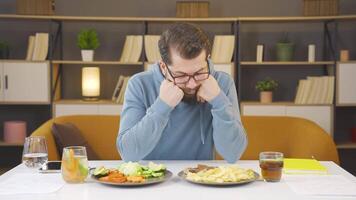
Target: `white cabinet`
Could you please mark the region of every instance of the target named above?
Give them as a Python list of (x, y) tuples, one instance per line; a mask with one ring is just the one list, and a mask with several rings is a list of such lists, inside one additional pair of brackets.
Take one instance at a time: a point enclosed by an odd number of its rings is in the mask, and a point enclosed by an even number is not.
[(53, 116), (55, 117), (73, 115), (120, 115), (122, 109), (122, 105), (113, 103), (113, 102), (106, 100), (102, 100), (94, 102), (89, 102), (78, 100), (60, 100), (62, 101), (55, 102), (54, 105), (54, 111)]
[(336, 88), (337, 93), (336, 97), (336, 101), (337, 105), (343, 106), (343, 105), (347, 106), (348, 105), (356, 105), (356, 86), (355, 82), (356, 68), (356, 62), (348, 62), (346, 63), (338, 63), (337, 66)]
[(328, 133), (332, 133), (333, 128), (332, 123), (333, 119), (332, 110), (332, 106), (327, 105), (325, 106), (301, 106), (297, 105), (299, 106), (286, 106), (286, 116), (290, 116), (304, 118), (313, 121), (321, 127)]
[(273, 104), (245, 103), (241, 103), (241, 111), (242, 115), (249, 116), (287, 116), (304, 118), (310, 120), (314, 122), (324, 129), (324, 130), (330, 134), (332, 134), (333, 130), (332, 122), (333, 120), (333, 110), (331, 105), (307, 105), (283, 104), (278, 104), (280, 103)]
[(0, 74), (1, 88), (0, 103), (19, 103), (24, 104), (28, 103), (39, 104), (50, 104), (50, 75), (49, 66), (48, 62), (37, 62), (15, 61), (2, 61), (0, 67)]

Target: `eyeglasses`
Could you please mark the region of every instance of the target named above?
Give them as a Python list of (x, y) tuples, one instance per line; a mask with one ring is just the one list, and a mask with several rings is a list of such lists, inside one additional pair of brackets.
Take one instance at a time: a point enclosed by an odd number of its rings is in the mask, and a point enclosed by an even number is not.
[(166, 66), (167, 70), (173, 79), (173, 82), (176, 84), (185, 84), (189, 82), (192, 77), (196, 82), (205, 80), (209, 78), (210, 70), (208, 63), (208, 61), (206, 61), (208, 70), (207, 72), (199, 72), (195, 73), (192, 75), (185, 74), (177, 76), (173, 76), (173, 75), (167, 64), (164, 61), (164, 63)]

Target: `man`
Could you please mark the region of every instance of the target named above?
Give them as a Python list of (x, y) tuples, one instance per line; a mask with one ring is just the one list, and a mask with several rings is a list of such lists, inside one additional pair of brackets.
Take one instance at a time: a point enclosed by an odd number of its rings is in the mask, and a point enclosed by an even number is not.
[(172, 26), (162, 34), (158, 44), (162, 60), (155, 64), (151, 70), (134, 75), (130, 80), (126, 91), (117, 143), (118, 150), (125, 161), (152, 160), (205, 160), (214, 159), (214, 147), (221, 156), (230, 163), (237, 162), (247, 145), (247, 138), (241, 122), (235, 85), (231, 77), (226, 73), (214, 71), (212, 63), (208, 58), (212, 49), (207, 35), (199, 28), (193, 24), (179, 23)]

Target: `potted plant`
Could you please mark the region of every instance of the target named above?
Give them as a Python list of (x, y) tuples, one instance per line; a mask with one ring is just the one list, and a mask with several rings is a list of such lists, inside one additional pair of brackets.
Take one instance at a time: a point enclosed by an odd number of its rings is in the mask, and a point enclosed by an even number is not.
[(0, 59), (8, 59), (9, 57), (9, 45), (5, 42), (0, 41)]
[(94, 29), (83, 29), (85, 30), (81, 30), (77, 38), (77, 44), (78, 46), (81, 50), (82, 60), (85, 61), (93, 61), (94, 54), (94, 50), (98, 48), (100, 44), (98, 40), (97, 33)]
[(294, 51), (294, 43), (291, 42), (288, 37), (288, 33), (284, 33), (284, 37), (276, 44), (276, 50), (277, 60), (280, 61), (290, 61), (293, 59)]
[(265, 80), (259, 81), (258, 81), (256, 85), (256, 89), (260, 91), (260, 102), (263, 103), (271, 103), (273, 98), (273, 92), (278, 86), (278, 85), (277, 81), (273, 80), (270, 78), (266, 78)]

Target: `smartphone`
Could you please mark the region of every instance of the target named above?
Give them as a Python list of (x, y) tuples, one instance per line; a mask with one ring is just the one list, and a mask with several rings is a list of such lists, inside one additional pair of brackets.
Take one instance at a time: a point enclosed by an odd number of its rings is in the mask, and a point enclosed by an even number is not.
[(60, 173), (61, 171), (61, 161), (49, 161), (46, 163), (39, 169), (40, 173)]

